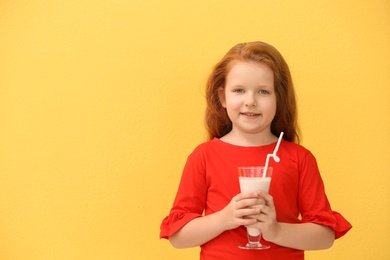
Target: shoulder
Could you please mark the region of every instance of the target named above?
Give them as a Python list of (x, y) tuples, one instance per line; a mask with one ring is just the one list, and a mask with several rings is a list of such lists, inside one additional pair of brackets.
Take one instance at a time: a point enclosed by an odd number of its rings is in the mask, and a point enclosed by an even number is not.
[(186, 167), (195, 168), (193, 167), (198, 168), (199, 172), (211, 161), (213, 161), (221, 149), (218, 148), (218, 143), (219, 139), (212, 139), (214, 140), (207, 141), (196, 146), (193, 151), (189, 154), (187, 158)]
[(292, 157), (296, 160), (298, 161), (311, 160), (315, 160), (315, 158), (311, 151), (303, 146), (299, 144), (292, 142), (287, 141), (283, 141), (278, 152), (280, 157), (283, 158), (283, 156), (288, 157)]
[(290, 152), (301, 153), (301, 154), (310, 153), (310, 151), (308, 149), (301, 145), (296, 143), (283, 140), (281, 147), (286, 150)]
[(226, 157), (226, 156), (230, 156), (236, 152), (235, 147), (229, 144), (225, 143), (219, 139), (215, 138), (213, 139), (205, 142), (198, 145), (189, 156), (189, 160), (199, 160), (208, 161), (219, 160)]
[(319, 173), (318, 165), (316, 157), (313, 154), (310, 150), (299, 144), (294, 143), (290, 142), (284, 142), (284, 152), (280, 154), (280, 158), (283, 158), (283, 154), (284, 154), (286, 159), (293, 161), (296, 166), (301, 174), (307, 173), (308, 174), (312, 176), (316, 175), (314, 173)]
[(219, 139), (215, 138), (214, 139), (207, 141), (198, 145), (193, 151), (190, 156), (192, 155), (196, 155), (203, 154), (210, 152), (210, 151), (219, 150), (221, 145), (221, 141)]

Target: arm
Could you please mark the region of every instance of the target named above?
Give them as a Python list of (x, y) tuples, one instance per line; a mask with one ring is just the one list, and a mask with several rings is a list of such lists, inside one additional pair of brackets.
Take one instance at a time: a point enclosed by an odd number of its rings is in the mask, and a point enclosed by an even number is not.
[(259, 207), (252, 207), (252, 206), (261, 204), (262, 199), (259, 199), (257, 193), (242, 193), (235, 196), (225, 208), (218, 212), (205, 216), (196, 218), (190, 221), (177, 232), (168, 238), (170, 242), (175, 248), (185, 248), (198, 246), (207, 242), (216, 237), (226, 230), (234, 229), (242, 225), (253, 225), (257, 220), (253, 218), (245, 218), (243, 217), (259, 214)]
[(263, 198), (265, 202), (260, 207), (261, 213), (255, 216), (258, 222), (252, 226), (261, 229), (263, 238), (278, 245), (301, 250), (313, 250), (326, 249), (332, 246), (335, 236), (333, 229), (322, 225), (311, 223), (294, 224), (277, 222), (276, 219), (276, 213), (272, 196), (259, 190), (258, 195)]
[(203, 244), (217, 236), (225, 230), (225, 228), (223, 225), (223, 221), (221, 221), (221, 216), (220, 212), (218, 212), (207, 216), (199, 217), (194, 219), (189, 222), (173, 235), (169, 237), (170, 244), (176, 248), (183, 248), (194, 247)]
[(271, 237), (269, 241), (282, 246), (303, 250), (315, 250), (326, 249), (331, 247), (334, 241), (334, 231), (330, 228), (325, 226), (312, 223), (293, 224), (285, 223), (278, 223), (277, 226), (275, 235)]

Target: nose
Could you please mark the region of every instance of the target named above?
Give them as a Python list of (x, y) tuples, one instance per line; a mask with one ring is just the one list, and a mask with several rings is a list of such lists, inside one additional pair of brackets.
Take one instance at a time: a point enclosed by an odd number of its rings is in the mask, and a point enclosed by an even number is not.
[(251, 107), (255, 107), (257, 104), (257, 102), (253, 94), (248, 94), (246, 97), (245, 102), (245, 106)]

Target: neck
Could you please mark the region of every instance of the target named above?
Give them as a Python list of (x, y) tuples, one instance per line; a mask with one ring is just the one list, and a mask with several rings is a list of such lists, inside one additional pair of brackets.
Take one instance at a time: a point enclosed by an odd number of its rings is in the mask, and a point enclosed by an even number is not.
[(225, 142), (228, 143), (235, 145), (242, 146), (260, 146), (267, 145), (272, 143), (277, 142), (278, 138), (275, 136), (269, 131), (265, 133), (259, 133), (253, 134), (247, 133), (243, 134), (241, 133), (239, 134), (232, 130), (231, 132), (221, 138), (220, 139)]

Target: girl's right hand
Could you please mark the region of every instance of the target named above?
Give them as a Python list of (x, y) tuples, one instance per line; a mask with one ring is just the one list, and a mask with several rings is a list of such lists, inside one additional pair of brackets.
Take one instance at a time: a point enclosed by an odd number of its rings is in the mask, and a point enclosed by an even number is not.
[(254, 224), (258, 221), (248, 216), (259, 214), (260, 210), (259, 206), (262, 204), (263, 200), (258, 196), (257, 192), (247, 192), (245, 193), (240, 193), (233, 197), (229, 204), (223, 209), (221, 211), (225, 225), (225, 230), (228, 230), (236, 228), (242, 225), (246, 226)]

